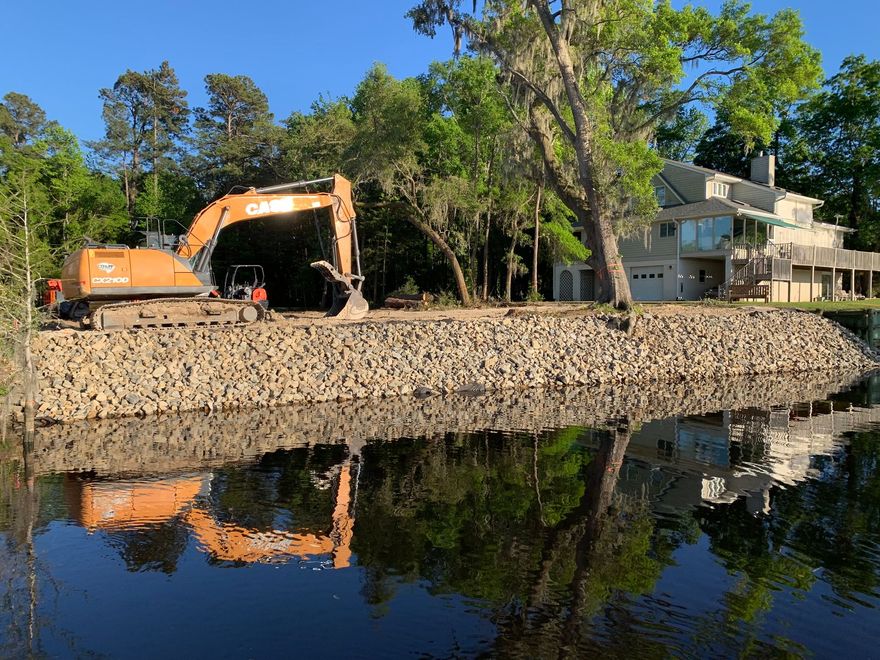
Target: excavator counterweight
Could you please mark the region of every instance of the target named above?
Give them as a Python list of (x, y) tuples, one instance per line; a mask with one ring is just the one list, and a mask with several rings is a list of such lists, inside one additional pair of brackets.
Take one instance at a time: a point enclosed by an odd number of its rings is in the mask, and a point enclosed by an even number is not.
[[(198, 213), (175, 249), (137, 248), (115, 245), (87, 246), (70, 254), (63, 264), (61, 281), (64, 296), (92, 328), (99, 329), (250, 323), (264, 319), (267, 315), (259, 300), (228, 300), (217, 297), (211, 267), (211, 257), (223, 229), (238, 222), (329, 208), (333, 264), (323, 260), (312, 264), (333, 286), (334, 302), (328, 316), (351, 319), (364, 318), (369, 308), (361, 293), (362, 282), (356, 226), (350, 183), (341, 175), (324, 179), (292, 183), (228, 194), (210, 204)], [(300, 192), (313, 186), (333, 183), (330, 192)]]

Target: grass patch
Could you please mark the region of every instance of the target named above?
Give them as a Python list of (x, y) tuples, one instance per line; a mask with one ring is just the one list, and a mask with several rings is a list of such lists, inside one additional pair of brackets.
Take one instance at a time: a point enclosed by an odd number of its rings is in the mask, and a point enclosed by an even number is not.
[[(844, 301), (825, 301), (803, 302), (778, 302), (768, 303), (765, 306), (788, 309), (798, 309), (808, 311), (827, 311), (831, 312), (836, 311), (860, 311), (880, 309), (880, 299), (865, 299), (867, 300)], [(760, 305), (765, 305), (764, 303), (757, 303)]]

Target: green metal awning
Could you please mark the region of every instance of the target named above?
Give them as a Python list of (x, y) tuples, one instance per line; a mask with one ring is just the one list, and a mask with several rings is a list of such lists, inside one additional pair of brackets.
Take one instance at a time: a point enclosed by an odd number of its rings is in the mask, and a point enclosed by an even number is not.
[(780, 219), (747, 212), (740, 211), (739, 215), (745, 216), (754, 220), (775, 226), (797, 229), (801, 229), (801, 227), (784, 221)]

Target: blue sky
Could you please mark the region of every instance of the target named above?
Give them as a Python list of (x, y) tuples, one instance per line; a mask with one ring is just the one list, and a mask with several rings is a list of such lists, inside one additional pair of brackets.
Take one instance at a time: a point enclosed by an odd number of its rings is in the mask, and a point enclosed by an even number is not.
[[(330, 2), (295, 0), (245, 3), (220, 0), (207, 3), (184, 0), (154, 0), (148, 4), (102, 0), (10, 0), (4, 8), (4, 61), (0, 70), (0, 95), (12, 90), (29, 95), (54, 118), (85, 140), (101, 137), (102, 125), (98, 88), (110, 86), (125, 69), (143, 70), (157, 67), (164, 58), (175, 68), (192, 107), (204, 104), (203, 76), (216, 72), (250, 75), (269, 97), (272, 110), (280, 120), (294, 110), (305, 110), (321, 93), (336, 96), (350, 93), (374, 61), (386, 62), (392, 75), (403, 77), (424, 72), (431, 61), (451, 56), (451, 38), (445, 29), (433, 41), (415, 34), (403, 15), (416, 0), (337, 0)], [(787, 6), (799, 9), (806, 26), (807, 40), (822, 51), (825, 71), (833, 74), (846, 54), (861, 53), (880, 60), (880, 40), (876, 37), (880, 18), (879, 0), (782, 0), (752, 0), (754, 10), (769, 14)], [(716, 9), (721, 0), (706, 0), (702, 4)]]

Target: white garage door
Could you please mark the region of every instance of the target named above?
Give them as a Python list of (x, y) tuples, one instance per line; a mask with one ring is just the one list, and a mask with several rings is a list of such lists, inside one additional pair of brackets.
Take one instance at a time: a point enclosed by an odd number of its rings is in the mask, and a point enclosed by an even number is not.
[(663, 299), (664, 268), (659, 266), (651, 267), (634, 267), (630, 269), (630, 278), (631, 291), (634, 299), (648, 301)]

